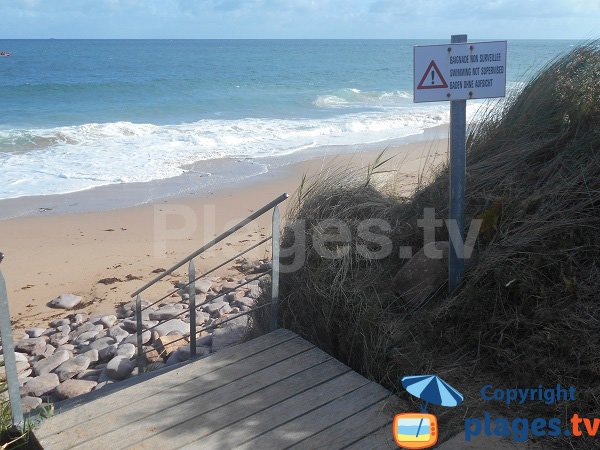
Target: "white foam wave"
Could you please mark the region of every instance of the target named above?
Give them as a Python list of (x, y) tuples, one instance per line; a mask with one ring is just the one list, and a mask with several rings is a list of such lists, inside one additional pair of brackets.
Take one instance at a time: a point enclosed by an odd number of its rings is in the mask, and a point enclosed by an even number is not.
[(363, 91), (353, 88), (348, 88), (337, 91), (334, 93), (319, 96), (312, 104), (320, 108), (332, 108), (336, 109), (343, 108), (380, 108), (406, 106), (412, 99), (412, 94), (405, 91)]
[(305, 119), (291, 120), (273, 119), (203, 120), (192, 123), (165, 126), (121, 122), (42, 129), (14, 130), (0, 131), (0, 198), (66, 193), (114, 183), (142, 182), (173, 177), (184, 173), (184, 165), (198, 161), (225, 157), (238, 158), (255, 158), (284, 155), (312, 147), (369, 143), (420, 133), (423, 129), (448, 122), (448, 110), (446, 105), (344, 115), (326, 119)]

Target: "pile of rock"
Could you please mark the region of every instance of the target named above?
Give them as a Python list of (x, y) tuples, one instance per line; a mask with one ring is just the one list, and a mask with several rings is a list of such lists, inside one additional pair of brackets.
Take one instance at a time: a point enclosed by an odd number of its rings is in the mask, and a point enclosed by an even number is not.
[[(64, 318), (51, 321), (48, 328), (33, 328), (26, 330), (26, 336), (15, 342), (17, 367), (24, 409), (29, 411), (42, 405), (43, 399), (50, 402), (71, 398), (128, 378), (138, 373), (135, 301), (121, 305), (115, 313), (106, 315), (71, 314)], [(179, 339), (189, 333), (189, 293), (184, 280), (174, 284), (179, 288), (177, 300), (150, 307), (142, 312), (144, 331), (142, 335), (146, 370), (154, 370), (188, 360), (190, 356), (189, 339)], [(250, 309), (261, 292), (258, 280), (237, 289), (244, 279), (205, 278), (196, 282), (196, 324), (198, 329), (218, 324), (233, 315)], [(197, 355), (204, 356), (241, 341), (247, 329), (247, 316), (242, 316), (224, 323), (221, 327), (199, 333), (197, 340)], [(81, 302), (82, 298), (68, 294), (64, 294), (49, 302), (51, 306), (66, 309), (73, 308)], [(5, 375), (3, 370), (0, 374), (0, 382)], [(142, 301), (143, 306), (148, 306), (150, 302)], [(218, 296), (230, 290), (233, 292)]]

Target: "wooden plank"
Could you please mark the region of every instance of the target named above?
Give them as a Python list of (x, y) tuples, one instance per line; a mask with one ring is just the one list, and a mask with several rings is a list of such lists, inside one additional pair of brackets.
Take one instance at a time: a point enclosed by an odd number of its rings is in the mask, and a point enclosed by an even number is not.
[(349, 446), (348, 446), (346, 450), (375, 450), (398, 449), (398, 447), (394, 440), (392, 426), (393, 428), (393, 421), (388, 422), (383, 427)]
[[(81, 442), (99, 434), (100, 425), (104, 433), (123, 426), (129, 423), (138, 420), (159, 410), (171, 406), (192, 396), (213, 389), (264, 368), (314, 347), (301, 338), (295, 337), (280, 344), (269, 347), (258, 353), (254, 354), (252, 358), (238, 359), (236, 362), (214, 369), (227, 359), (219, 358), (216, 364), (211, 361), (212, 357), (192, 363), (185, 367), (186, 373), (170, 372), (168, 378), (162, 376), (113, 394), (84, 406), (66, 412), (44, 422), (35, 434), (42, 445), (47, 446), (60, 443), (63, 449), (63, 439), (71, 440), (80, 432), (75, 442)], [(120, 420), (113, 420), (116, 416)], [(134, 391), (130, 397), (130, 391)]]
[[(113, 448), (126, 448), (137, 442), (154, 448), (159, 447), (163, 450), (172, 447), (177, 441), (180, 434), (191, 433), (195, 436), (201, 431), (191, 424), (199, 415), (203, 417), (200, 422), (204, 426), (213, 426), (202, 415), (222, 408), (236, 410), (236, 406), (231, 406), (232, 402), (238, 403), (241, 398), (250, 396), (257, 391), (262, 392), (269, 386), (276, 386), (279, 381), (289, 391), (295, 387), (293, 381), (298, 379), (304, 382), (311, 377), (336, 376), (345, 367), (320, 350), (312, 347), (312, 349), (235, 381), (200, 395), (196, 395), (198, 391), (188, 393), (191, 398), (172, 401), (168, 397), (170, 408), (164, 400), (165, 407), (155, 408), (155, 413), (147, 416), (122, 428), (114, 428), (106, 434), (96, 434), (96, 438), (83, 442), (74, 448), (96, 449)], [(120, 423), (120, 416), (115, 416), (115, 422)], [(230, 412), (225, 419), (230, 420)], [(100, 424), (101, 431), (106, 427)], [(271, 395), (266, 398), (271, 402)], [(289, 379), (287, 383), (281, 380)], [(199, 386), (201, 391), (204, 386)]]
[(243, 420), (238, 420), (221, 430), (210, 434), (205, 437), (197, 438), (186, 446), (179, 448), (196, 449), (200, 447), (204, 450), (231, 448), (237, 448), (243, 443), (269, 430), (304, 414), (308, 411), (314, 409), (350, 392), (354, 391), (369, 381), (354, 372), (350, 371), (343, 375), (319, 385), (310, 388), (301, 393), (248, 417)]
[(269, 431), (236, 448), (243, 449), (270, 448), (285, 448), (295, 443), (303, 440), (387, 398), (391, 395), (387, 390), (374, 382), (369, 383), (323, 406)]
[(341, 449), (370, 434), (390, 422), (391, 418), (390, 414), (385, 409), (387, 400), (383, 400), (356, 414), (324, 430), (297, 444), (290, 447), (292, 449), (306, 449), (311, 450), (324, 449)]
[(67, 430), (77, 424), (85, 422), (122, 407), (145, 398), (182, 383), (193, 377), (204, 375), (242, 360), (298, 337), (295, 333), (284, 329), (280, 329), (276, 331), (241, 344), (226, 348), (211, 356), (154, 378), (150, 381), (138, 384), (117, 392), (112, 393), (93, 402), (68, 410), (45, 421), (36, 429), (35, 434), (38, 439), (42, 439), (52, 434)]

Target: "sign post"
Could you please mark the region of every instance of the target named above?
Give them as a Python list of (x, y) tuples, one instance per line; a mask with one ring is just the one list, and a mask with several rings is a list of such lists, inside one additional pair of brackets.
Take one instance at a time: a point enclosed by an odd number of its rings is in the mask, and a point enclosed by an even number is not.
[(466, 163), (466, 99), (477, 99), (504, 97), (506, 89), (506, 67), (507, 45), (506, 41), (467, 43), (467, 35), (452, 35), (450, 44), (423, 46), (414, 46), (414, 102), (450, 101), (449, 211), (449, 253), (448, 260), (449, 292), (451, 293), (459, 287), (464, 277), (464, 231), (465, 227), (464, 210)]

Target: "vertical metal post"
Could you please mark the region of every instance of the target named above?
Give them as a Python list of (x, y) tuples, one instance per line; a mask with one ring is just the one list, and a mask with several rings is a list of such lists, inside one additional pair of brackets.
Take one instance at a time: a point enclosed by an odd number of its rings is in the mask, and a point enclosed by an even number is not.
[[(450, 237), (448, 262), (449, 266), (449, 292), (453, 293), (461, 283), (464, 276), (464, 207), (466, 164), (466, 100), (452, 100), (450, 104), (450, 163), (449, 174), (450, 178), (449, 189), (449, 211), (450, 227), (456, 227), (457, 233), (452, 233), (453, 230), (449, 228)], [(467, 35), (451, 35), (451, 43), (467, 43)], [(453, 234), (456, 239), (451, 239)]]
[(142, 323), (142, 315), (141, 298), (139, 294), (136, 297), (136, 306), (135, 304), (136, 312), (136, 324), (137, 346), (138, 375), (139, 374), (143, 373), (145, 362), (145, 357), (142, 344), (142, 336), (143, 332)]
[(19, 384), (13, 343), (7, 292), (4, 277), (0, 271), (0, 333), (2, 344), (6, 377), (9, 397), (12, 415), (12, 424), (22, 431), (24, 423), (20, 395), (20, 388)]
[(271, 318), (271, 327), (272, 331), (278, 329), (279, 303), (279, 293), (280, 255), (280, 215), (278, 206), (275, 206), (273, 210), (272, 223), (272, 295)]
[(194, 283), (195, 275), (195, 268), (194, 263), (192, 258), (189, 263), (189, 268), (188, 272), (189, 278), (189, 303), (190, 317), (189, 315), (190, 323), (190, 356), (192, 357), (196, 356), (197, 345), (196, 326), (196, 300), (195, 281)]

